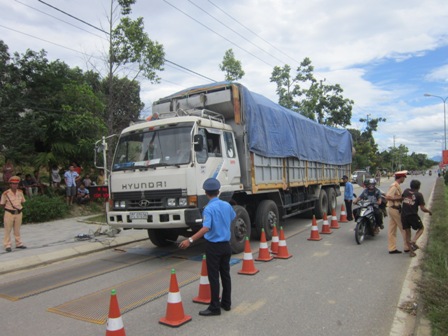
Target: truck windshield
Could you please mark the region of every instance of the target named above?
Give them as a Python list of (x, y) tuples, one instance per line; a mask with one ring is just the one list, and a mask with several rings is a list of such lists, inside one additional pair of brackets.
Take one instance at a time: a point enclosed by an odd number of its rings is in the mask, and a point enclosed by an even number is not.
[(190, 123), (181, 125), (169, 126), (163, 126), (151, 128), (146, 128), (135, 132), (124, 134), (120, 137), (114, 157), (112, 171), (132, 169), (145, 168), (154, 168), (162, 166), (178, 166), (182, 164), (188, 164), (191, 160), (191, 152), (192, 140), (191, 136), (193, 124)]

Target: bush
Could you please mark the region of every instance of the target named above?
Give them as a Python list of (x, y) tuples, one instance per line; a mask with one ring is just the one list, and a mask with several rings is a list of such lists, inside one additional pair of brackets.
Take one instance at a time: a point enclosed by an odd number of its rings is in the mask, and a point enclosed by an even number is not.
[[(46, 195), (40, 196), (35, 196), (31, 198), (27, 198), (26, 202), (24, 206), (23, 215), (23, 219), (22, 223), (36, 223), (50, 221), (56, 219), (62, 218), (67, 215), (69, 209), (66, 204), (64, 198), (58, 197), (50, 197)], [(0, 220), (3, 227), (3, 215), (4, 211), (2, 207), (0, 214)]]
[(36, 223), (49, 221), (60, 218), (64, 217), (68, 212), (68, 208), (64, 200), (59, 197), (50, 197), (46, 195), (37, 196), (27, 199), (26, 205), (24, 208), (24, 212), (23, 223)]

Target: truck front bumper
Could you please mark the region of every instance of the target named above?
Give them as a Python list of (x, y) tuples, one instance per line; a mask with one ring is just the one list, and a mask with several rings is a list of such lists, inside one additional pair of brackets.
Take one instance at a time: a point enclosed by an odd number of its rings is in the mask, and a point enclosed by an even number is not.
[(126, 211), (107, 211), (107, 223), (113, 227), (143, 229), (186, 228), (197, 228), (202, 226), (202, 217), (199, 209), (166, 209), (168, 210), (150, 211), (140, 211), (136, 212)]

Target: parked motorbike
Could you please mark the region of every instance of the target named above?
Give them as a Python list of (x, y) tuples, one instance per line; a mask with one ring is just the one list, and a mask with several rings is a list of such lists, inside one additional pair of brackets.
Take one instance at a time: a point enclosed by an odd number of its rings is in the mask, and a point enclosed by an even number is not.
[(367, 235), (375, 236), (375, 229), (377, 225), (374, 213), (374, 208), (375, 204), (368, 200), (362, 200), (358, 202), (359, 207), (354, 209), (353, 212), (356, 223), (355, 232), (355, 237), (357, 244), (361, 244), (364, 240)]
[(431, 176), (432, 175), (432, 171), (430, 170), (429, 172), (429, 176)]

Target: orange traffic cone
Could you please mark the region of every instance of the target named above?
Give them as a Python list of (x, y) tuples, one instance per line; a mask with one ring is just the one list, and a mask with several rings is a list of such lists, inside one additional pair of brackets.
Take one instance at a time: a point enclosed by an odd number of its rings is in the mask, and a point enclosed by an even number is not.
[(270, 250), (271, 248), (271, 253), (276, 254), (278, 253), (279, 238), (278, 235), (276, 225), (274, 225), (272, 236)]
[(257, 261), (266, 261), (264, 262), (271, 261), (273, 258), (274, 257), (270, 255), (267, 242), (266, 239), (266, 235), (264, 229), (262, 228), (260, 243), (258, 258), (254, 259)]
[(211, 290), (209, 282), (207, 269), (206, 260), (206, 256), (204, 255), (203, 257), (202, 264), (200, 280), (198, 295), (197, 297), (193, 298), (193, 302), (199, 303), (208, 304), (211, 302)]
[(286, 241), (284, 236), (284, 232), (282, 227), (280, 227), (280, 232), (279, 243), (278, 254), (274, 257), (276, 258), (283, 259), (287, 259), (292, 257), (292, 255), (290, 255), (287, 248)]
[(248, 275), (253, 275), (259, 272), (255, 267), (253, 258), (248, 237), (246, 237), (245, 248), (244, 250), (243, 261), (242, 269), (237, 273), (241, 274)]
[(345, 206), (344, 204), (341, 204), (341, 209), (339, 222), (343, 223), (348, 222), (347, 215), (346, 211)]
[(330, 226), (331, 229), (338, 229), (340, 228), (338, 223), (336, 213), (336, 211), (333, 207), (332, 212), (332, 214)]
[(121, 315), (116, 295), (116, 291), (114, 288), (111, 292), (110, 304), (108, 317), (106, 329), (106, 336), (126, 336), (126, 335)]
[(312, 223), (310, 239), (309, 237), (308, 240), (313, 241), (319, 241), (322, 239), (319, 234), (318, 228), (315, 216), (313, 214)]
[(328, 220), (327, 215), (325, 212), (323, 215), (323, 221), (322, 228), (320, 234), (332, 234)]
[(169, 326), (173, 327), (177, 327), (182, 325), (188, 322), (192, 319), (190, 315), (185, 315), (184, 312), (179, 289), (176, 275), (174, 269), (171, 270), (171, 275), (169, 291), (167, 303), (166, 316), (160, 319), (159, 323)]

